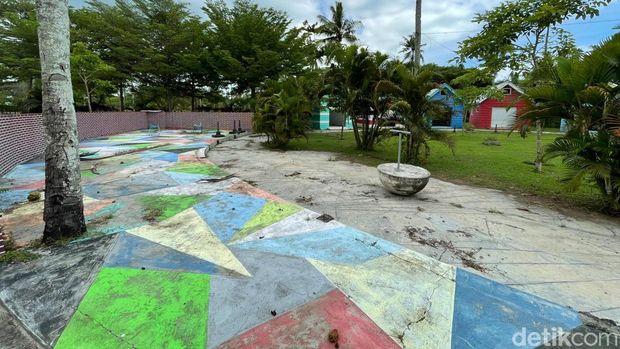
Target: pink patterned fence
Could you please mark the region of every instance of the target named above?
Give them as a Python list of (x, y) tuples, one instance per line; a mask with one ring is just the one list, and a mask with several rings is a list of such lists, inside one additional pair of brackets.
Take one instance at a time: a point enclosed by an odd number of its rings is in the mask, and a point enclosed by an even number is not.
[[(224, 130), (232, 129), (234, 119), (237, 123), (240, 119), (243, 129), (251, 129), (253, 113), (199, 112), (155, 112), (142, 111), (138, 112), (112, 112), (90, 113), (77, 113), (78, 123), (78, 131), (80, 140), (123, 133), (147, 128), (150, 123), (156, 123), (163, 129), (190, 129), (196, 124), (202, 124), (204, 129), (214, 129), (220, 122), (220, 128)], [(0, 176), (8, 172), (16, 165), (34, 158), (44, 152), (45, 144), (43, 133), (42, 116), (38, 114), (0, 114)]]

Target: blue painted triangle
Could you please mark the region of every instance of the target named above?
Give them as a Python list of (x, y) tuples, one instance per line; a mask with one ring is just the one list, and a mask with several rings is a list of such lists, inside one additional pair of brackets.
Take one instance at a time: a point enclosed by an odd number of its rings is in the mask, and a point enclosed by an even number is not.
[(308, 233), (261, 240), (256, 240), (235, 244), (234, 248), (254, 250), (298, 257), (309, 258), (337, 263), (352, 264), (364, 263), (369, 260), (400, 251), (402, 247), (350, 227), (337, 228), (317, 231)]
[(236, 232), (240, 230), (244, 225), (248, 221), (257, 214), (266, 203), (265, 199), (234, 193), (229, 193), (225, 192), (216, 195), (208, 200), (194, 206), (199, 215), (204, 219), (215, 234), (219, 237), (222, 242), (226, 243), (230, 241)]
[(108, 256), (105, 262), (105, 266), (112, 267), (141, 268), (149, 269), (178, 271), (211, 274), (219, 274), (221, 269), (216, 265), (207, 261), (191, 256), (176, 250), (128, 233), (124, 233), (119, 236), (119, 240), (114, 248)]
[(455, 298), (452, 333), (452, 348), (495, 348), (499, 349), (518, 348), (535, 348), (542, 343), (528, 343), (527, 334), (534, 333), (542, 336), (546, 328), (548, 333), (555, 329), (561, 328), (567, 332), (574, 329), (582, 324), (578, 313), (572, 310), (491, 280), (457, 268)]

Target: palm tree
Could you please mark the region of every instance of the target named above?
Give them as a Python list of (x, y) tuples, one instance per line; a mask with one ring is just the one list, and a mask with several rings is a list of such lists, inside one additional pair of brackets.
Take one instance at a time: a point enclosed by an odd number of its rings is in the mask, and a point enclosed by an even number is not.
[(312, 101), (314, 93), (314, 87), (310, 85), (317, 79), (307, 79), (303, 76), (299, 77), (291, 77), (280, 82), (269, 81), (263, 97), (259, 98), (256, 109), (256, 114), (253, 121), (255, 131), (265, 133), (268, 138), (268, 144), (274, 147), (285, 147), (291, 139), (299, 137), (306, 137), (305, 133), (310, 127), (310, 119), (312, 108)]
[(326, 90), (329, 94), (330, 104), (337, 110), (358, 120), (353, 120), (353, 129), (358, 149), (367, 150), (372, 149), (379, 135), (382, 120), (387, 110), (383, 108), (379, 108), (375, 96), (377, 83), (385, 78), (389, 61), (388, 56), (379, 52), (371, 52), (364, 48), (353, 45), (337, 51), (335, 58), (336, 64), (332, 64), (327, 74), (327, 83)]
[[(403, 41), (401, 43), (401, 50), (400, 52), (404, 54), (404, 59), (413, 67), (415, 67), (415, 57), (416, 45), (417, 45), (415, 33), (403, 37)], [(424, 59), (421, 51), (420, 53), (420, 57), (423, 62)], [(425, 47), (425, 44), (420, 45)]]
[(528, 105), (527, 111), (521, 116), (522, 124), (536, 120), (564, 118), (569, 120), (570, 131), (547, 147), (544, 160), (560, 156), (569, 171), (564, 181), (569, 184), (566, 189), (574, 191), (585, 181), (593, 182), (599, 189), (609, 206), (615, 210), (620, 210), (620, 130), (620, 46), (620, 33), (600, 45), (584, 58), (560, 59), (548, 69), (551, 82), (528, 89), (524, 97)]
[(433, 80), (435, 73), (429, 70), (421, 70), (413, 73), (403, 65), (399, 65), (392, 69), (388, 80), (381, 81), (377, 89), (392, 96), (394, 100), (391, 104), (391, 109), (401, 115), (401, 122), (410, 133), (405, 150), (405, 160), (414, 163), (423, 163), (430, 154), (430, 147), (428, 141), (432, 139), (443, 142), (453, 150), (454, 146), (453, 140), (447, 133), (433, 131), (431, 125), (432, 117), (444, 117), (452, 113), (451, 109), (442, 101), (430, 100), (427, 96), (436, 86)]
[(342, 44), (343, 42), (350, 43), (354, 43), (357, 39), (355, 32), (357, 28), (361, 25), (360, 21), (345, 18), (342, 2), (337, 1), (334, 6), (330, 6), (331, 18), (328, 18), (322, 15), (318, 15), (319, 22), (319, 26), (315, 29), (315, 33), (324, 36), (319, 42), (324, 43), (333, 43)]

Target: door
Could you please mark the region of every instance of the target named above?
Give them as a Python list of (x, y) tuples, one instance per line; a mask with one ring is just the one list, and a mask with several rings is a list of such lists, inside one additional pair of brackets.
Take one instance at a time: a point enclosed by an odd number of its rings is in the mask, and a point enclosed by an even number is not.
[(492, 114), (491, 127), (492, 129), (496, 127), (500, 129), (508, 129), (512, 128), (516, 120), (516, 108), (513, 107), (508, 109), (504, 107), (492, 107)]

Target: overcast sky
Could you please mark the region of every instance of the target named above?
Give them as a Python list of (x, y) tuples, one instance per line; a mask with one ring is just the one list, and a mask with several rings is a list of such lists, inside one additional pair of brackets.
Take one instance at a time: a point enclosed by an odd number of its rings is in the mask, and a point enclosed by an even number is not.
[[(470, 21), (476, 13), (488, 10), (501, 2), (498, 0), (427, 0), (423, 1), (422, 40), (426, 45), (424, 49), (424, 58), (427, 63), (447, 64), (455, 55), (453, 51), (457, 49), (459, 41), (476, 32), (478, 26)], [(393, 0), (389, 1), (373, 0), (343, 0), (346, 16), (362, 21), (363, 25), (358, 34), (361, 43), (372, 49), (380, 50), (394, 56), (398, 55), (399, 47), (402, 37), (414, 31), (415, 0)], [(612, 28), (620, 24), (620, 0), (614, 0), (611, 5), (602, 9), (599, 17), (582, 21), (568, 21), (563, 27), (575, 35), (579, 47), (586, 49), (615, 32)], [(262, 6), (267, 6), (286, 11), (293, 20), (294, 24), (299, 24), (306, 20), (314, 22), (318, 14), (329, 16), (329, 8), (333, 1), (321, 0), (256, 0)], [(202, 0), (185, 0), (196, 14), (204, 15), (200, 9), (203, 4)], [(70, 0), (71, 5), (79, 7), (84, 0)]]

